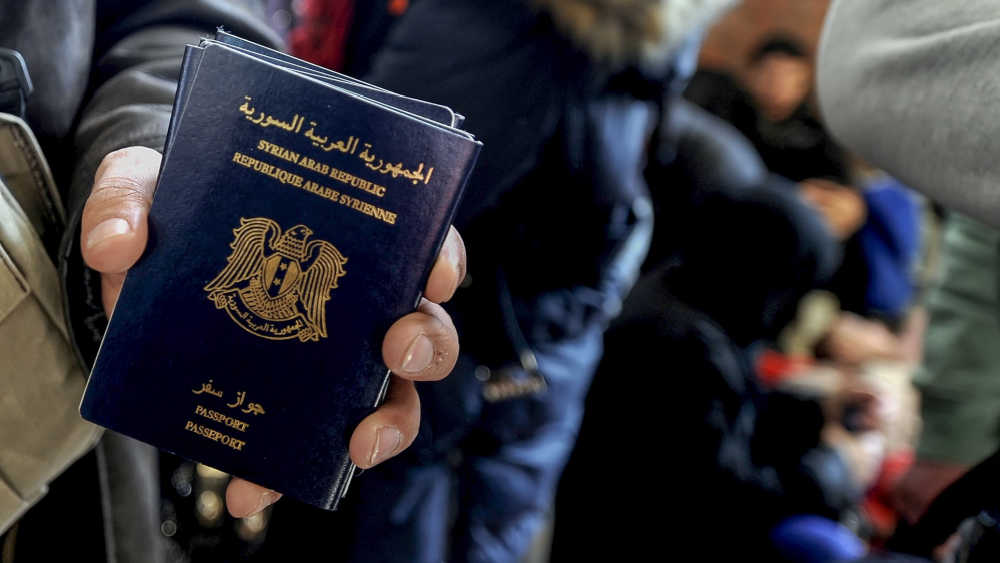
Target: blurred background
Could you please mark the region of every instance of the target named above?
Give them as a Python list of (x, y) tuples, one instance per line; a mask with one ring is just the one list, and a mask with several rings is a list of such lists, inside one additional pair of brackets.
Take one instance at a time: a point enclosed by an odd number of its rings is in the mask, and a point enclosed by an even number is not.
[[(638, 280), (606, 334), (604, 354), (592, 383), (576, 451), (570, 458), (555, 502), (526, 521), (515, 516), (524, 538), (515, 542), (518, 561), (583, 560), (597, 549), (624, 554), (653, 547), (668, 561), (682, 551), (675, 542), (713, 557), (748, 549), (776, 560), (819, 561), (858, 557), (891, 536), (903, 509), (918, 510), (893, 495), (914, 460), (921, 415), (913, 375), (921, 363), (927, 313), (920, 303), (937, 277), (943, 212), (839, 146), (824, 128), (815, 95), (813, 66), (828, 0), (744, 0), (691, 27), (684, 47), (672, 47), (678, 71), (651, 74), (664, 101), (650, 106), (659, 111), (644, 173), (656, 224)], [(366, 518), (363, 506), (335, 516), (280, 505), (251, 522), (226, 523), (220, 487), (189, 463), (176, 461), (163, 468), (169, 479), (165, 534), (172, 536), (180, 560), (265, 560), (312, 533), (350, 543), (351, 518)], [(410, 17), (427, 17), (415, 1), (364, 2), (270, 1), (270, 22), (299, 56), (358, 76), (370, 76), (382, 44), (389, 53), (409, 36), (391, 31)], [(469, 129), (482, 135), (480, 114), (459, 96), (442, 100), (409, 84), (390, 84), (402, 92), (451, 104), (469, 115)], [(516, 481), (525, 467), (513, 462), (511, 489), (479, 482), (471, 493), (501, 507), (503, 494), (520, 495)], [(463, 460), (482, 453), (483, 443), (473, 438), (449, 446), (448, 463), (461, 482)], [(463, 492), (436, 508), (451, 529), (465, 525)], [(473, 225), (470, 255), (493, 249)], [(612, 181), (634, 182), (633, 171), (611, 167)], [(505, 140), (502, 131), (486, 130), (486, 148)], [(498, 374), (482, 365), (474, 371), (489, 386)], [(712, 546), (728, 538), (737, 548)], [(418, 527), (425, 534), (442, 533), (433, 527)], [(631, 84), (631, 100), (644, 99)], [(183, 514), (194, 510), (198, 527)]]
[[(777, 561), (828, 561), (858, 557), (890, 536), (905, 506), (892, 492), (914, 462), (920, 416), (913, 376), (921, 361), (927, 319), (922, 299), (936, 278), (942, 211), (840, 147), (824, 128), (815, 95), (813, 66), (828, 0), (748, 0), (717, 5), (709, 18), (695, 21), (683, 46), (672, 46), (671, 72), (644, 71), (658, 93), (651, 96), (631, 78), (613, 88), (653, 113), (643, 173), (655, 224), (636, 284), (613, 316), (590, 391), (575, 453), (569, 458), (555, 502), (520, 506), (503, 495), (552, 494), (517, 481), (547, 471), (512, 459), (494, 443), (506, 433), (480, 429), (446, 447), (446, 470), (432, 477), (453, 493), (423, 516), (444, 520), (443, 527), (417, 525), (415, 533), (433, 535), (452, 529), (451, 558), (465, 561), (462, 526), (481, 526), (463, 512), (480, 510), (464, 494), (513, 512), (493, 523), (492, 533), (520, 528), (512, 551), (482, 545), (492, 560), (563, 561), (587, 559), (596, 551), (624, 554), (653, 548), (668, 561), (690, 548), (712, 558), (748, 550)], [(171, 537), (178, 560), (268, 560), (291, 549), (319, 549), (307, 536), (350, 545), (356, 527), (388, 493), (375, 494), (363, 486), (342, 514), (321, 514), (287, 500), (250, 521), (231, 521), (223, 509), (224, 477), (186, 462), (166, 460), (163, 469), (166, 492), (164, 534)], [(421, 35), (393, 32), (410, 18), (429, 18), (417, 2), (270, 1), (270, 22), (300, 57), (377, 82), (395, 67), (383, 61)], [(508, 142), (502, 129), (484, 128), (478, 104), (492, 102), (475, 87), (468, 87), (472, 102), (443, 88), (420, 88), (404, 80), (387, 87), (447, 104), (468, 115), (467, 127), (485, 139), (487, 160), (493, 145)], [(470, 221), (471, 276), (478, 280), (477, 252), (496, 252), (478, 224), (512, 219), (506, 214), (485, 212)], [(503, 486), (475, 477), (465, 486), (462, 466), (478, 456), (492, 458)], [(545, 479), (557, 479), (565, 454), (553, 454), (543, 423), (535, 422), (536, 456), (557, 469)], [(539, 80), (522, 91), (518, 107), (551, 103), (531, 96), (563, 84)], [(484, 384), (510, 385), (502, 371), (483, 363), (473, 370)], [(396, 537), (386, 541), (399, 542), (396, 561), (415, 557), (412, 546), (439, 540)], [(545, 401), (576, 401), (582, 388), (562, 388), (556, 380)], [(612, 182), (635, 183), (635, 172), (619, 162), (606, 170)], [(403, 494), (437, 495), (438, 486), (412, 484)], [(533, 229), (531, 236), (565, 245), (562, 236)], [(587, 62), (567, 82), (592, 80)], [(494, 415), (485, 423), (502, 426), (512, 419)], [(573, 173), (556, 169), (547, 178), (574, 178)], [(465, 13), (471, 29), (488, 24)], [(498, 115), (517, 109), (496, 101)], [(455, 408), (430, 396), (432, 408)], [(527, 85), (537, 80), (530, 72), (518, 71)], [(551, 157), (530, 156), (541, 169)], [(600, 93), (589, 102), (604, 113)], [(535, 291), (514, 288), (514, 300)], [(521, 410), (501, 401), (491, 409)], [(508, 230), (492, 222), (492, 234)], [(634, 130), (609, 128), (626, 137)], [(496, 27), (517, 25), (501, 18)], [(455, 82), (470, 80), (457, 70)]]

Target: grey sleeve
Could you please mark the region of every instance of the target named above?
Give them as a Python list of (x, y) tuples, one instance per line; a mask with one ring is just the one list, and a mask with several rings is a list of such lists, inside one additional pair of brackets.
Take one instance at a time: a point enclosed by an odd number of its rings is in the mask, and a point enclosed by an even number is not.
[(995, 226), (1000, 226), (1000, 3), (990, 0), (834, 0), (825, 23), (818, 60), (818, 88), (823, 115), (836, 137), (854, 151), (935, 200)]
[(163, 0), (128, 4), (115, 1), (99, 2), (91, 89), (93, 93), (83, 111), (74, 137), (77, 159), (68, 208), (71, 212), (82, 204), (89, 192), (96, 167), (106, 154), (120, 148), (136, 145), (162, 150), (185, 44), (197, 44), (200, 38), (210, 36), (218, 25), (254, 41), (276, 46), (281, 40), (265, 25), (262, 3), (227, 0)]
[(67, 315), (76, 347), (85, 365), (90, 365), (106, 324), (100, 298), (99, 277), (83, 265), (79, 249), (80, 216), (87, 197), (90, 193), (96, 170), (103, 157), (114, 150), (137, 145), (162, 150), (168, 126), (185, 44), (197, 44), (201, 37), (211, 36), (218, 25), (256, 42), (278, 47), (281, 40), (265, 24), (262, 3), (221, 0), (167, 0), (144, 2), (109, 1), (99, 2), (89, 99), (81, 114), (74, 138), (75, 166), (67, 200), (68, 224), (61, 250), (61, 268), (68, 310)]

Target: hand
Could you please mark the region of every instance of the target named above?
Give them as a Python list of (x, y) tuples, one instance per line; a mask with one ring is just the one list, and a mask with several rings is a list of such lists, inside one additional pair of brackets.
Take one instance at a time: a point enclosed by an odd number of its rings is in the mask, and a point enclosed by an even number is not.
[(893, 493), (893, 505), (905, 519), (912, 523), (918, 520), (941, 491), (961, 476), (969, 467), (958, 463), (936, 461), (919, 458), (909, 470), (899, 481)]
[(833, 233), (841, 240), (847, 239), (862, 227), (867, 218), (867, 207), (863, 197), (856, 189), (827, 180), (819, 179), (808, 179), (799, 184), (801, 196), (812, 207), (822, 214)]
[(839, 363), (854, 366), (877, 360), (903, 360), (904, 351), (898, 338), (887, 329), (884, 324), (866, 319), (851, 313), (842, 313), (831, 326), (822, 343), (823, 348), (830, 358)]
[[(370, 468), (400, 453), (415, 440), (420, 418), (420, 404), (413, 382), (439, 380), (448, 375), (455, 365), (459, 349), (457, 332), (449, 316), (438, 303), (449, 300), (465, 274), (465, 248), (459, 233), (452, 227), (429, 277), (422, 301), (417, 311), (401, 318), (390, 327), (383, 341), (382, 352), (384, 362), (394, 373), (386, 402), (358, 425), (351, 438), (349, 447), (352, 460), (361, 468)], [(93, 188), (84, 208), (81, 227), (81, 251), (86, 264), (101, 274), (102, 298), (106, 313), (110, 316), (119, 295), (126, 272), (143, 253), (147, 240), (147, 219), (161, 159), (156, 151), (140, 147), (131, 147), (108, 154), (97, 170)], [(244, 517), (262, 510), (280, 497), (278, 493), (240, 479), (232, 479), (227, 490), (227, 505), (232, 516)]]

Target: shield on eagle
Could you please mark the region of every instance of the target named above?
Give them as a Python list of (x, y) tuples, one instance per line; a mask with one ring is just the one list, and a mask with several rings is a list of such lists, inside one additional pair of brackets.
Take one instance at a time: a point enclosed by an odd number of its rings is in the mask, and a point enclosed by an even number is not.
[(301, 269), (297, 260), (290, 259), (275, 253), (264, 260), (262, 284), (268, 294), (273, 298), (282, 296), (294, 287), (301, 273)]

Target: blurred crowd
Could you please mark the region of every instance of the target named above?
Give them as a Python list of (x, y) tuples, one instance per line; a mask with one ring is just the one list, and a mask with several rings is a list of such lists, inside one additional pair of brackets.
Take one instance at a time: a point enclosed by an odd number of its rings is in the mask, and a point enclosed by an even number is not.
[[(226, 514), (225, 473), (162, 453), (151, 465), (158, 491), (156, 540), (140, 540), (152, 561), (571, 561), (613, 557), (665, 560), (830, 562), (862, 560), (911, 561), (895, 551), (947, 561), (991, 561), (1000, 513), (989, 510), (988, 473), (971, 469), (996, 451), (1000, 417), (997, 230), (883, 170), (873, 151), (843, 144), (827, 127), (831, 106), (817, 90), (819, 29), (752, 19), (745, 52), (701, 53), (713, 26), (788, 2), (713, 0), (270, 0), (255, 13), (269, 29), (254, 39), (282, 36), (292, 54), (393, 90), (455, 108), (485, 146), (455, 221), (469, 254), (467, 276), (447, 308), (463, 346), (456, 368), (445, 381), (420, 383), (421, 430), (409, 450), (358, 477), (342, 510), (331, 514), (287, 499), (243, 519)], [(61, 512), (47, 499), (24, 515), (18, 544), (9, 532), (2, 561), (35, 561), (51, 525)], [(70, 471), (52, 489), (85, 488), (89, 474)], [(948, 528), (957, 512), (962, 516), (942, 541), (926, 529)], [(931, 502), (957, 479), (956, 492)]]

